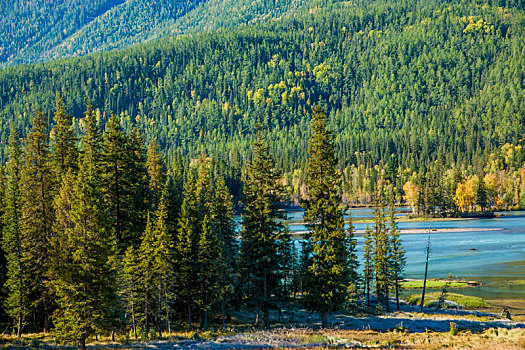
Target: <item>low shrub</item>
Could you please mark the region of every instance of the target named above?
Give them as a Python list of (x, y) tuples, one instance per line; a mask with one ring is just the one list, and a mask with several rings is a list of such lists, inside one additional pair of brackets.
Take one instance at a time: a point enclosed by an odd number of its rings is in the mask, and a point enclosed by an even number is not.
[(449, 333), (454, 336), (458, 334), (459, 333), (458, 326), (456, 323), (452, 322), (450, 322), (450, 329)]

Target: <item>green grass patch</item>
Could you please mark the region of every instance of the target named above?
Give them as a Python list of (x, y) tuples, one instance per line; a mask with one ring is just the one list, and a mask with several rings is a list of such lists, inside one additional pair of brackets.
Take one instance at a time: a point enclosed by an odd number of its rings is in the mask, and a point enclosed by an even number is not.
[[(490, 304), (482, 298), (453, 293), (448, 293), (445, 300), (453, 302), (459, 305), (464, 308), (469, 309), (487, 308), (490, 307)], [(438, 299), (441, 294), (440, 292), (435, 292), (431, 293), (427, 293), (425, 296), (425, 306), (430, 307), (434, 307), (436, 304)], [(421, 301), (421, 295), (417, 294), (412, 294), (406, 296), (405, 300), (409, 303), (415, 305), (419, 305)]]

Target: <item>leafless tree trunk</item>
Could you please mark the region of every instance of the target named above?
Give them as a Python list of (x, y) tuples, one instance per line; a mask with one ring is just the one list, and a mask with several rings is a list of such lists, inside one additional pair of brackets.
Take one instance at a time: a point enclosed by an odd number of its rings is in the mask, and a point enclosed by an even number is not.
[(430, 229), (429, 227), (428, 234), (428, 239), (426, 251), (426, 261), (424, 279), (423, 290), (422, 295), (420, 308), (420, 312), (424, 311), (423, 310), (425, 296), (426, 288), (427, 276), (428, 270), (428, 266), (430, 250)]

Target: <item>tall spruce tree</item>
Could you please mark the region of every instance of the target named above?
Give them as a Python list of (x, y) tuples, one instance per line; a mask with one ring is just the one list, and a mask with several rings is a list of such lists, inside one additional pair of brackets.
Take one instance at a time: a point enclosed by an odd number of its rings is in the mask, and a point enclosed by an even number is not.
[(161, 197), (155, 216), (155, 224), (153, 229), (154, 237), (153, 251), (150, 258), (154, 258), (153, 267), (155, 286), (154, 293), (156, 306), (155, 313), (155, 322), (159, 337), (162, 337), (163, 324), (165, 324), (167, 329), (171, 331), (170, 325), (171, 313), (171, 303), (174, 296), (173, 279), (174, 281), (173, 258), (173, 250), (174, 246), (172, 237), (168, 232), (166, 223), (167, 217), (166, 200)]
[(166, 176), (166, 182), (163, 190), (163, 194), (166, 199), (167, 213), (167, 224), (168, 230), (174, 238), (177, 233), (178, 222), (180, 214), (182, 203), (184, 196), (184, 170), (185, 166), (180, 153), (176, 153), (171, 167), (169, 167)]
[(64, 104), (61, 96), (59, 95), (56, 102), (56, 108), (54, 116), (54, 125), (51, 130), (50, 137), (52, 164), (55, 176), (58, 182), (57, 187), (59, 187), (61, 179), (70, 168), (76, 171), (78, 164), (78, 150), (76, 144), (75, 132), (72, 127), (72, 117), (66, 113)]
[(102, 134), (97, 119), (96, 114), (90, 101), (89, 101), (86, 109), (85, 116), (81, 121), (83, 131), (83, 135), (81, 139), (81, 152), (83, 161), (91, 164), (92, 168), (93, 174), (100, 174), (102, 155)]
[(214, 192), (212, 176), (212, 158), (208, 157), (203, 150), (196, 162), (197, 178), (196, 184), (196, 188), (199, 204), (199, 208), (200, 212), (199, 219), (202, 221), (205, 215), (212, 212), (213, 200), (214, 197), (213, 192)]
[(6, 289), (1, 287), (5, 285), (7, 278), (7, 258), (5, 252), (2, 248), (2, 238), (4, 235), (4, 218), (6, 211), (6, 189), (7, 187), (6, 168), (4, 164), (0, 164), (0, 319), (6, 320), (9, 316), (4, 308), (1, 303), (7, 299)]
[(390, 236), (389, 234), (391, 252), (390, 254), (392, 281), (395, 289), (396, 305), (397, 310), (400, 311), (399, 295), (401, 287), (400, 282), (403, 278), (403, 273), (406, 261), (405, 252), (402, 244), (397, 226), (397, 221), (395, 216), (394, 203), (393, 197), (391, 195), (389, 213), (389, 226)]
[(24, 245), (22, 244), (21, 227), (21, 193), (20, 184), (21, 158), (22, 154), (19, 135), (12, 123), (11, 127), (7, 153), (5, 197), (3, 199), (5, 210), (3, 218), (3, 223), (2, 248), (4, 252), (7, 263), (6, 282), (4, 286), (7, 297), (4, 302), (4, 306), (9, 316), (15, 321), (17, 337), (20, 337), (23, 329), (31, 310), (28, 285), (28, 270), (24, 256)]
[(348, 250), (349, 256), (348, 261), (349, 273), (349, 277), (352, 284), (350, 291), (350, 298), (357, 293), (357, 289), (362, 282), (362, 279), (359, 273), (359, 260), (357, 254), (357, 240), (355, 234), (351, 212), (348, 208), (344, 210), (348, 212), (348, 217), (346, 233), (347, 234)]
[(176, 272), (177, 289), (181, 292), (182, 296), (186, 301), (186, 305), (190, 330), (193, 330), (193, 319), (194, 297), (197, 289), (196, 282), (194, 278), (197, 273), (197, 261), (198, 241), (202, 227), (201, 215), (195, 177), (193, 171), (189, 171), (187, 177), (184, 188), (184, 199), (181, 208), (180, 216), (175, 244), (176, 248), (175, 261)]
[(127, 230), (128, 217), (127, 216), (129, 204), (127, 200), (127, 194), (129, 190), (128, 171), (128, 162), (127, 141), (126, 136), (120, 126), (118, 119), (112, 115), (107, 121), (103, 135), (103, 146), (101, 174), (101, 183), (106, 205), (110, 212), (111, 223), (113, 228), (119, 249), (123, 251), (131, 244), (136, 243)]
[(203, 220), (200, 238), (198, 244), (198, 266), (199, 264), (198, 276), (199, 288), (198, 303), (201, 310), (201, 328), (208, 331), (208, 315), (211, 308), (218, 299), (221, 292), (221, 286), (220, 281), (222, 277), (223, 268), (222, 264), (221, 253), (223, 249), (223, 242), (218, 239), (216, 232), (212, 228), (208, 215), (206, 214)]
[(352, 251), (355, 247), (354, 239), (350, 229), (350, 234), (345, 230), (343, 211), (339, 208), (341, 198), (338, 192), (341, 180), (337, 168), (338, 161), (335, 155), (334, 137), (332, 132), (326, 128), (326, 115), (321, 107), (317, 106), (313, 111), (311, 135), (309, 139), (306, 182), (309, 198), (302, 203), (306, 211), (304, 216), (308, 229), (305, 237), (308, 256), (305, 284), (306, 294), (304, 300), (306, 306), (310, 309), (320, 313), (323, 327), (328, 327), (328, 313), (333, 312), (341, 308), (348, 298), (351, 287), (358, 281), (352, 280), (357, 273), (352, 270), (356, 267), (355, 255)]
[(284, 190), (279, 181), (279, 174), (275, 167), (275, 161), (269, 153), (269, 149), (262, 134), (260, 125), (257, 125), (257, 136), (253, 145), (252, 160), (247, 163), (244, 175), (244, 203), (245, 207), (242, 217), (240, 264), (244, 290), (249, 299), (256, 302), (258, 308), (264, 312), (264, 326), (269, 328), (269, 311), (272, 294), (278, 282), (279, 268), (279, 260), (277, 242), (283, 227), (281, 220), (284, 216), (278, 209), (284, 198)]
[(147, 224), (142, 236), (138, 256), (138, 266), (136, 266), (139, 272), (140, 277), (139, 282), (139, 296), (141, 300), (142, 307), (142, 311), (140, 314), (141, 323), (143, 327), (145, 338), (149, 340), (150, 332), (150, 325), (152, 322), (155, 303), (155, 284), (156, 284), (154, 267), (155, 261), (154, 255), (155, 245), (154, 223), (149, 212), (147, 215)]
[(221, 304), (221, 315), (223, 328), (225, 326), (225, 316), (227, 304), (230, 300), (232, 296), (234, 288), (238, 278), (236, 274), (236, 261), (238, 253), (238, 245), (236, 241), (235, 222), (233, 216), (231, 197), (223, 177), (217, 177), (214, 191), (215, 195), (212, 207), (212, 218), (211, 223), (212, 229), (216, 234), (221, 244), (220, 256), (221, 276), (219, 280), (219, 284)]
[(153, 210), (156, 210), (163, 192), (164, 187), (166, 183), (166, 172), (164, 167), (164, 163), (157, 140), (158, 139), (154, 138), (148, 143), (147, 154), (147, 159), (146, 163), (147, 171), (149, 178), (149, 184), (150, 196), (149, 201), (151, 206)]
[[(182, 205), (184, 188), (184, 184), (186, 167), (184, 161), (180, 152), (177, 152), (174, 157), (172, 164), (168, 172), (168, 176), (171, 180), (173, 184), (173, 189), (170, 199), (168, 207), (173, 206), (174, 210), (173, 211), (174, 221), (180, 211), (180, 206)], [(174, 209), (178, 209), (178, 213), (176, 210)], [(168, 211), (170, 214), (171, 210)]]
[(166, 210), (165, 201), (162, 197), (158, 209), (155, 214), (155, 219), (152, 221), (149, 214), (147, 220), (147, 225), (142, 237), (139, 253), (139, 259), (137, 268), (140, 272), (140, 276), (138, 281), (144, 310), (144, 315), (143, 313), (145, 332), (149, 336), (149, 328), (150, 320), (154, 321), (156, 331), (161, 338), (162, 334), (163, 324), (170, 328), (171, 309), (170, 308), (173, 297), (173, 283), (174, 279), (173, 258), (173, 240), (166, 227)]
[(364, 238), (364, 242), (363, 249), (364, 251), (363, 270), (364, 286), (366, 294), (367, 306), (370, 307), (370, 284), (373, 278), (374, 274), (374, 267), (373, 263), (374, 249), (373, 233), (368, 224), (365, 229)]
[(70, 170), (63, 178), (61, 189), (55, 200), (57, 219), (54, 229), (55, 233), (50, 240), (50, 266), (49, 271), (50, 283), (55, 293), (58, 306), (54, 316), (56, 338), (61, 342), (77, 342), (78, 349), (85, 349), (85, 342), (90, 335), (103, 332), (115, 324), (117, 312), (116, 283), (116, 272), (114, 268), (114, 262), (116, 254), (116, 243), (110, 227), (102, 196), (98, 184), (89, 164), (82, 161), (78, 176), (74, 177)]
[(221, 258), (221, 252), (223, 248), (223, 241), (219, 239), (218, 234), (214, 226), (214, 207), (216, 204), (216, 192), (212, 174), (213, 164), (212, 158), (207, 156), (202, 149), (200, 156), (195, 163), (197, 172), (196, 190), (198, 219), (200, 223), (198, 241), (196, 242), (197, 246), (197, 256), (195, 274), (198, 284), (195, 296), (195, 300), (199, 308), (200, 328), (203, 329), (207, 328), (208, 315), (209, 311), (215, 302), (219, 294), (216, 293), (220, 286), (217, 282), (222, 278), (221, 272), (225, 272), (225, 267), (221, 266), (223, 262)]
[[(160, 203), (153, 204), (148, 201), (150, 196), (147, 164), (147, 154), (144, 140), (137, 127), (132, 129), (127, 136), (127, 166), (128, 190), (126, 191), (127, 211), (127, 223), (126, 230), (131, 239), (131, 243), (137, 243), (146, 225), (146, 216), (149, 211), (155, 211)], [(157, 200), (160, 200), (160, 195)]]
[(123, 303), (123, 308), (129, 316), (135, 341), (138, 339), (138, 334), (137, 330), (139, 310), (141, 308), (140, 281), (142, 277), (140, 269), (138, 269), (139, 264), (138, 249), (135, 249), (133, 246), (129, 246), (123, 256), (122, 265), (119, 276), (119, 290), (121, 295), (121, 299)]
[(294, 243), (292, 239), (289, 227), (287, 221), (283, 221), (283, 229), (278, 239), (278, 249), (280, 274), (280, 278), (281, 282), (278, 298), (282, 302), (287, 301), (291, 293), (291, 289), (292, 279), (291, 277), (293, 269), (293, 257)]
[(374, 272), (376, 279), (376, 292), (378, 301), (378, 305), (389, 311), (389, 292), (391, 285), (391, 242), (389, 238), (388, 230), (385, 223), (385, 206), (382, 190), (381, 186), (377, 191), (376, 202), (374, 212), (375, 217), (374, 220), (373, 236), (374, 242), (374, 249), (373, 260)]
[(291, 274), (290, 279), (291, 277), (291, 296), (295, 302), (298, 293), (301, 288), (301, 267), (300, 256), (298, 250), (294, 242), (291, 246), (292, 246)]
[(103, 137), (103, 151), (101, 157), (101, 178), (106, 204), (110, 209), (112, 225), (115, 232), (119, 249), (122, 253), (130, 245), (138, 246), (140, 242), (140, 237), (145, 228), (146, 222), (148, 188), (148, 180), (146, 166), (146, 158), (144, 142), (138, 130), (134, 129), (127, 136), (123, 131), (117, 118), (113, 116), (107, 121)]
[(49, 263), (48, 252), (54, 218), (53, 197), (54, 188), (51, 166), (49, 162), (49, 134), (45, 115), (37, 110), (31, 124), (31, 130), (27, 136), (24, 157), (24, 165), (21, 172), (21, 192), (22, 196), (21, 217), (21, 238), (23, 254), (22, 258), (28, 268), (28, 282), (27, 289), (35, 317), (46, 332), (49, 328), (49, 319), (54, 309), (54, 299), (45, 283), (46, 275)]

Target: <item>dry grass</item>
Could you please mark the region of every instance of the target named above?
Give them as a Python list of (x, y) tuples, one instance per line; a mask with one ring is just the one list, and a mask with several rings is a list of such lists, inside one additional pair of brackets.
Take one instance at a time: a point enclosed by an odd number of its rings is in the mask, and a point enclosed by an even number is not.
[[(442, 349), (446, 348), (459, 349), (496, 349), (500, 350), (513, 349), (525, 349), (525, 330), (521, 329), (508, 330), (504, 329), (491, 329), (479, 334), (474, 334), (469, 331), (462, 331), (457, 334), (429, 332), (425, 333), (405, 333), (400, 331), (381, 333), (373, 331), (353, 331), (349, 330), (341, 331), (321, 331), (317, 332), (330, 339), (347, 339), (355, 342), (359, 342), (363, 348), (383, 347), (409, 349)], [(321, 349), (331, 347), (328, 345), (315, 347)]]
[[(472, 332), (474, 328), (464, 326), (470, 321), (484, 323), (484, 327), (489, 327), (489, 322), (498, 319), (495, 315), (482, 315), (438, 311), (437, 313), (401, 312), (394, 313), (379, 319), (379, 325), (386, 331), (360, 330), (351, 322), (342, 324), (354, 329), (312, 329), (315, 323), (307, 322), (296, 328), (275, 328), (269, 331), (253, 329), (245, 322), (225, 331), (196, 332), (182, 331), (173, 332), (159, 340), (155, 339), (148, 342), (135, 341), (128, 336), (119, 335), (113, 343), (109, 335), (99, 337), (97, 342), (94, 338), (88, 340), (89, 349), (154, 349), (159, 350), (176, 349), (208, 349), (212, 350), (256, 348), (261, 349), (275, 348), (290, 349), (304, 348), (315, 349), (340, 348), (385, 348), (408, 349), (442, 349), (446, 348), (461, 349), (525, 349), (525, 329), (516, 328), (512, 329), (500, 328), (483, 329), (478, 327), (478, 333)], [(0, 336), (0, 347), (7, 348), (28, 349), (32, 348), (63, 349), (64, 347), (56, 344), (52, 334), (25, 334), (21, 340), (13, 336)], [(498, 301), (517, 309), (525, 306), (525, 301), (517, 300)], [(451, 322), (459, 325), (457, 335), (449, 331)], [(363, 315), (356, 319), (362, 320), (375, 317)], [(436, 320), (441, 321), (439, 328), (432, 328), (433, 322), (435, 327)], [(513, 320), (520, 321), (519, 317), (513, 313)], [(418, 330), (412, 327), (416, 321)], [(352, 318), (343, 314), (342, 318)], [(492, 323), (491, 327), (500, 327)], [(504, 322), (501, 327), (508, 327)], [(384, 327), (386, 323), (393, 326)]]
[[(62, 349), (68, 347), (63, 344), (57, 344), (53, 333), (27, 333), (18, 338), (14, 335), (0, 335), (0, 348), (27, 348), (31, 349), (44, 348), (57, 348)], [(146, 342), (140, 340), (136, 341), (128, 335), (115, 335), (115, 341), (112, 340), (110, 335), (100, 335), (96, 338), (93, 336), (87, 339), (87, 343), (91, 349), (97, 349), (114, 348), (125, 349), (129, 347), (134, 348), (146, 348)], [(233, 333), (230, 331), (215, 331), (201, 332), (177, 331), (169, 334), (165, 333), (160, 342), (167, 344), (174, 343), (183, 340), (193, 339), (197, 338), (204, 341)], [(149, 342), (154, 342), (159, 341), (154, 335)], [(69, 344), (69, 347), (76, 348), (73, 344)]]
[[(310, 349), (345, 348), (388, 348), (411, 349), (442, 349), (446, 348), (459, 349), (525, 349), (525, 329), (489, 329), (481, 333), (476, 334), (469, 331), (460, 331), (456, 336), (449, 333), (428, 332), (418, 333), (407, 333), (401, 328), (387, 332), (379, 332), (368, 330), (322, 330), (300, 329), (277, 329), (270, 331), (257, 331), (223, 337), (218, 337), (235, 343), (241, 340), (245, 343), (251, 340), (255, 346), (262, 348), (271, 348), (294, 349), (306, 347)], [(91, 349), (113, 348), (124, 349), (140, 349), (144, 348), (169, 349), (180, 340), (194, 337), (192, 333), (186, 332), (173, 333), (172, 338), (147, 344), (143, 343), (125, 344), (113, 343), (107, 338), (89, 344)], [(20, 340), (10, 337), (2, 337), (2, 343), (3, 347), (29, 348), (42, 347), (44, 344), (52, 348), (58, 348), (53, 342), (52, 336), (45, 334), (27, 334)], [(208, 348), (205, 343), (198, 347), (202, 349)], [(209, 349), (213, 349), (214, 345), (210, 343)], [(188, 344), (187, 349), (191, 349), (192, 345)]]

